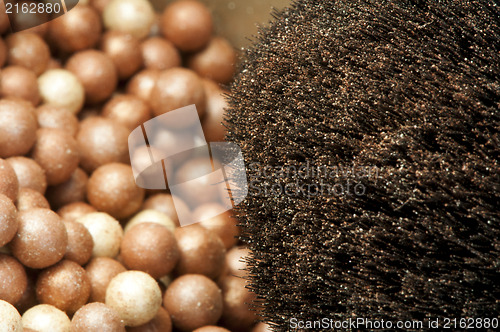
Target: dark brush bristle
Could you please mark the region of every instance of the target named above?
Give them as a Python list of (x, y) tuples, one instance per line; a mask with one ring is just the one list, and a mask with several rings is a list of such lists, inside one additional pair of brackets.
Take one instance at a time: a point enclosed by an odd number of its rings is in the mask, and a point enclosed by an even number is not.
[[(268, 28), (261, 29), (254, 45), (246, 51), (241, 71), (232, 86), (228, 116), (228, 140), (239, 144), (246, 159), (248, 180), (253, 183), (249, 195), (237, 209), (246, 241), (254, 254), (250, 261), (251, 286), (265, 305), (263, 316), (280, 330), (288, 330), (291, 317), (306, 319), (362, 317), (397, 320), (454, 317), (497, 317), (499, 313), (500, 191), (500, 8), (497, 1), (430, 1), (364, 1), (358, 0), (318, 1), (296, 1), (292, 8), (279, 13)], [(319, 182), (317, 177), (300, 178), (296, 173), (261, 175), (264, 166), (306, 165), (359, 165), (376, 169), (379, 175), (356, 179), (366, 188), (363, 195), (313, 195), (259, 194), (259, 190), (296, 181), (313, 184)]]

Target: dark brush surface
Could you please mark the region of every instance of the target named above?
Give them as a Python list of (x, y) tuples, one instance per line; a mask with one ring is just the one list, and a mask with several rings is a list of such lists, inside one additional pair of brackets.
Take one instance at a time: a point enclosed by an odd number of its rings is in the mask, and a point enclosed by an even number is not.
[[(500, 130), (500, 5), (495, 1), (346, 1), (308, 1), (297, 1), (293, 8), (277, 14), (269, 28), (261, 29), (253, 46), (246, 51), (241, 70), (233, 85), (227, 118), (228, 140), (240, 144), (247, 164), (261, 163), (247, 168), (248, 181), (253, 181), (254, 190), (237, 209), (246, 241), (253, 252), (250, 262), (251, 286), (265, 304), (264, 317), (286, 331), (290, 317), (306, 319), (364, 317), (395, 320), (453, 317), (498, 317), (500, 298), (499, 274)], [(296, 181), (296, 174), (276, 174), (264, 178), (259, 172), (264, 165), (279, 166), (302, 165), (308, 162), (312, 165), (355, 165), (377, 167), (379, 176), (356, 179), (366, 188), (365, 195), (317, 195), (313, 197), (257, 194), (256, 188)], [(302, 183), (317, 183), (318, 179), (311, 176)]]

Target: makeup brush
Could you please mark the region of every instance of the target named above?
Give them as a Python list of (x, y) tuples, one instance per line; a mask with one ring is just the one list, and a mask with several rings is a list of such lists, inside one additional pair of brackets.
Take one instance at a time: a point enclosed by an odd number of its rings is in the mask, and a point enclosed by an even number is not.
[[(437, 319), (441, 328), (457, 319), (498, 319), (500, 299), (499, 272), (500, 130), (500, 6), (497, 1), (355, 0), (324, 1), (306, 0), (295, 2), (290, 8), (274, 14), (275, 20), (260, 30), (252, 46), (245, 51), (240, 73), (232, 85), (226, 121), (228, 130), (227, 139), (241, 146), (247, 168), (248, 196), (237, 208), (244, 239), (252, 253), (249, 259), (250, 286), (263, 304), (262, 316), (278, 330), (287, 330), (324, 318), (340, 321), (357, 318), (392, 321), (415, 320), (424, 322), (423, 329)], [(318, 329), (331, 330), (325, 323)]]

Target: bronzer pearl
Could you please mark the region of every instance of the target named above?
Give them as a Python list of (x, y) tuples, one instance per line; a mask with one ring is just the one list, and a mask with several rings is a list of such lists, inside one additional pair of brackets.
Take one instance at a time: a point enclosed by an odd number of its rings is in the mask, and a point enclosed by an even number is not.
[(92, 257), (115, 257), (118, 255), (123, 235), (123, 229), (117, 220), (106, 213), (100, 212), (96, 212), (83, 215), (76, 220), (76, 222), (80, 223), (86, 227), (90, 234), (94, 243), (92, 251)]
[(22, 321), (21, 317), (19, 313), (13, 305), (5, 301), (0, 300), (0, 317), (2, 317), (2, 320), (0, 320), (0, 330), (4, 331), (13, 332), (19, 332), (28, 331), (25, 329), (23, 329)]
[(20, 66), (10, 66), (3, 69), (0, 73), (0, 96), (5, 97), (14, 97), (23, 99), (30, 102), (35, 107), (40, 101), (40, 94), (39, 94), (37, 77), (32, 71)]
[[(13, 238), (18, 230), (19, 224), (17, 217), (17, 211), (15, 206), (10, 198), (0, 193), (0, 247), (2, 247), (6, 244), (10, 242)], [(1, 170), (0, 175), (1, 177)]]
[(174, 233), (180, 252), (180, 256), (179, 261), (174, 271), (180, 275), (193, 273), (198, 274), (202, 274), (213, 279), (217, 277), (222, 271), (224, 265), (225, 253), (225, 249), (221, 239), (214, 233), (196, 224), (188, 226), (176, 228)]
[(98, 211), (95, 208), (88, 204), (83, 202), (75, 202), (64, 206), (57, 211), (58, 215), (65, 221), (76, 221), (80, 217), (86, 214), (96, 212)]
[(223, 242), (226, 249), (229, 249), (235, 245), (237, 241), (237, 236), (239, 236), (239, 230), (237, 226), (237, 221), (232, 212), (226, 210), (222, 205), (215, 203), (200, 205), (193, 213), (193, 220), (201, 220), (200, 225), (212, 231), (220, 237)]
[(247, 268), (247, 264), (245, 260), (249, 257), (250, 253), (249, 249), (242, 247), (234, 247), (228, 251), (226, 255), (226, 263), (227, 273), (232, 276), (242, 277), (246, 277), (248, 274)]
[(143, 66), (143, 59), (140, 47), (140, 40), (129, 34), (117, 31), (107, 31), (102, 37), (100, 44), (100, 48), (113, 62), (117, 70), (118, 78), (122, 80), (130, 77)]
[(204, 47), (209, 41), (212, 35), (213, 25), (211, 13), (202, 3), (192, 0), (184, 0), (174, 2), (166, 7), (161, 18), (161, 31), (166, 38), (173, 42), (176, 47), (183, 51), (195, 51)]
[(95, 9), (87, 5), (80, 4), (65, 14), (49, 22), (49, 40), (60, 50), (67, 53), (79, 51), (94, 47), (99, 40), (102, 28), (101, 24), (101, 20)]
[(19, 183), (15, 172), (11, 165), (6, 161), (0, 158), (0, 194), (4, 195), (8, 198), (14, 203), (17, 199), (19, 188)]
[(172, 232), (164, 226), (154, 223), (140, 223), (131, 228), (124, 236), (121, 245), (121, 257), (126, 267), (131, 270), (138, 270), (146, 272), (156, 279), (168, 274), (172, 271), (179, 258), (179, 250), (174, 236)]
[(145, 324), (155, 317), (161, 306), (162, 300), (162, 296), (160, 288), (157, 282), (150, 276), (146, 273), (139, 271), (127, 271), (119, 274), (111, 280), (106, 291), (106, 304), (115, 310), (127, 326), (139, 326)]
[(76, 263), (69, 260), (64, 260), (45, 270), (39, 275), (36, 286), (37, 297), (41, 303), (52, 305), (61, 310), (66, 312), (71, 315), (86, 303), (90, 294), (90, 282), (84, 269)]
[(220, 88), (218, 84), (208, 79), (204, 79), (202, 81), (206, 96), (206, 111), (202, 123), (203, 130), (205, 135), (205, 139), (209, 142), (216, 142), (223, 141), (226, 130), (223, 124), (225, 110), (228, 106), (226, 98), (223, 94), (228, 94), (229, 92)]
[(65, 253), (68, 241), (66, 229), (60, 217), (52, 211), (47, 209), (33, 209), (24, 211), (18, 213), (19, 227), (18, 232), (12, 241), (10, 246), (13, 254), (25, 266), (38, 269), (44, 268), (54, 264), (61, 260)]
[(144, 60), (144, 64), (146, 68), (162, 70), (168, 69), (173, 67), (177, 67), (181, 65), (181, 57), (178, 51), (173, 44), (169, 41), (163, 38), (159, 37), (152, 37), (142, 42), (141, 46), (142, 56)]
[(152, 117), (149, 105), (144, 101), (138, 97), (130, 94), (125, 94), (123, 95), (116, 95), (105, 104), (102, 111), (102, 115), (107, 118), (117, 122), (132, 130), (141, 125)]
[(211, 79), (219, 83), (227, 83), (231, 81), (235, 72), (236, 56), (236, 52), (226, 39), (219, 37), (214, 37), (204, 49), (188, 57), (187, 62), (187, 66), (195, 71), (201, 76)]
[(37, 34), (25, 32), (21, 32), (10, 35), (6, 40), (8, 51), (8, 63), (11, 65), (21, 66), (31, 70), (37, 75), (41, 74), (46, 70), (50, 57), (50, 51), (48, 46), (44, 40)]
[(103, 52), (95, 50), (87, 50), (76, 53), (70, 58), (66, 64), (66, 68), (74, 74), (75, 74), (84, 87), (85, 93), (85, 102), (89, 104), (97, 104), (104, 101), (109, 98), (116, 88), (118, 79), (116, 69), (112, 60)]
[(72, 136), (75, 137), (79, 129), (79, 125), (77, 117), (68, 109), (64, 107), (49, 104), (45, 104), (36, 108), (36, 113), (38, 124), (40, 128), (53, 128), (65, 130), (67, 132)]
[(105, 298), (106, 290), (110, 281), (118, 274), (126, 271), (126, 269), (121, 263), (114, 259), (106, 257), (96, 257), (89, 262), (85, 268), (90, 281), (91, 287), (91, 293), (89, 301), (94, 302), (104, 302)]
[(82, 169), (76, 168), (73, 172), (68, 180), (60, 184), (53, 186), (49, 187), (47, 191), (47, 198), (54, 209), (58, 209), (62, 206), (75, 202), (84, 201), (86, 197), (87, 188), (88, 176)]
[(74, 74), (67, 70), (61, 69), (52, 69), (43, 73), (38, 79), (39, 89), (42, 99), (45, 103), (66, 108), (69, 111), (74, 114), (78, 113), (81, 109), (83, 105), (85, 96), (85, 92), (82, 84)]
[(175, 279), (170, 285), (164, 295), (164, 305), (171, 317), (175, 327), (182, 331), (190, 331), (208, 325), (213, 325), (220, 319), (222, 312), (222, 297), (221, 290), (213, 281), (202, 275), (194, 274), (188, 274)]
[(32, 151), (32, 157), (45, 171), (48, 185), (55, 185), (60, 184), (68, 180), (77, 167), (80, 159), (78, 146), (76, 140), (66, 132), (60, 129), (46, 128), (42, 128), (37, 131), (37, 140)]
[(177, 210), (183, 210), (181, 214), (185, 215), (189, 214), (189, 208), (182, 200), (178, 199), (178, 205), (174, 205), (172, 197), (170, 194), (165, 194), (161, 193), (149, 197), (145, 200), (143, 205), (143, 209), (153, 209), (162, 212), (175, 222), (178, 227), (179, 225), (179, 221), (177, 213)]
[(4, 254), (0, 254), (0, 299), (8, 302), (14, 305), (20, 300), (27, 287), (27, 276), (24, 267), (18, 260), (11, 256)]
[(18, 198), (16, 204), (18, 211), (23, 211), (38, 208), (50, 209), (50, 206), (46, 198), (39, 192), (29, 188), (21, 188), (18, 194)]
[(70, 332), (70, 320), (66, 313), (51, 305), (45, 304), (40, 304), (31, 308), (24, 313), (22, 317), (22, 323), (25, 331), (28, 328), (38, 332)]
[(246, 288), (247, 281), (241, 278), (232, 276), (226, 276), (219, 284), (221, 288), (223, 296), (223, 312), (221, 320), (223, 325), (233, 331), (246, 331), (253, 325), (254, 325), (258, 318), (257, 312), (251, 309), (251, 305), (256, 299), (256, 295)]
[[(7, 60), (8, 52), (7, 47), (3, 39), (4, 38), (0, 38), (0, 68), (2, 68), (6, 62)], [(0, 10), (1, 12), (1, 8)], [(0, 23), (1, 25), (1, 21)]]
[(146, 69), (139, 72), (132, 77), (129, 81), (126, 88), (127, 93), (134, 95), (149, 103), (152, 91), (160, 74), (160, 70), (150, 69)]
[(154, 21), (155, 15), (154, 10), (150, 2), (146, 0), (112, 0), (105, 8), (102, 17), (105, 25), (108, 30), (115, 30), (128, 33), (138, 38), (143, 38), (147, 36)]
[(111, 163), (102, 166), (95, 170), (89, 179), (87, 197), (90, 203), (99, 210), (108, 213), (114, 217), (119, 219), (128, 217), (135, 213), (141, 207), (145, 194), (144, 189), (138, 187), (135, 183), (132, 172), (132, 168), (128, 165), (117, 163)]
[(71, 332), (85, 332), (96, 331), (103, 332), (124, 332), (126, 331), (123, 323), (118, 315), (114, 310), (102, 303), (89, 303), (78, 310), (74, 315), (71, 321)]
[[(155, 85), (152, 90), (151, 95), (151, 104), (153, 112), (156, 116), (169, 112), (188, 105), (195, 104), (199, 117), (203, 116), (205, 109), (205, 94), (201, 80), (196, 73), (188, 69), (182, 68), (171, 68), (160, 73)], [(192, 119), (187, 119), (183, 122), (178, 121), (177, 125), (179, 129), (193, 124)]]
[(172, 322), (169, 313), (165, 309), (161, 307), (155, 317), (146, 324), (134, 327), (128, 327), (127, 332), (172, 332)]
[(64, 258), (73, 261), (82, 266), (87, 263), (90, 259), (92, 254), (94, 243), (91, 234), (83, 224), (71, 221), (64, 221), (68, 237), (68, 243), (66, 251)]
[(29, 188), (37, 191), (44, 195), (47, 187), (47, 182), (45, 172), (41, 166), (35, 161), (33, 159), (19, 156), (20, 157), (12, 157), (5, 160), (11, 165), (13, 169), (16, 174), (19, 184), (19, 188)]
[(2, 99), (4, 100), (0, 100), (0, 158), (4, 158), (13, 156), (26, 154), (31, 148), (35, 142), (37, 125), (33, 107), (30, 103), (20, 100)]
[(101, 117), (90, 117), (81, 122), (80, 126), (80, 130), (77, 136), (77, 140), (81, 156), (81, 160), (80, 164), (83, 169), (90, 173), (100, 166), (113, 162), (120, 162), (124, 163), (128, 161), (129, 156), (128, 149), (128, 140), (129, 130), (124, 126), (109, 119)]

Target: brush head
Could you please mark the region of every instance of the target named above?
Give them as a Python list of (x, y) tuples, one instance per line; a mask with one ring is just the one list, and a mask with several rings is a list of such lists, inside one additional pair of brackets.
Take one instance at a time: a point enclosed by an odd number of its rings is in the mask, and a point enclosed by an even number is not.
[(297, 1), (291, 8), (275, 14), (276, 20), (260, 31), (253, 46), (246, 50), (240, 73), (232, 86), (227, 117), (228, 140), (241, 146), (246, 162), (250, 194), (237, 208), (243, 232), (242, 239), (247, 242), (252, 253), (250, 260), (251, 287), (265, 305), (263, 317), (285, 330), (291, 317), (304, 319), (366, 317), (377, 319), (421, 319), (443, 317), (496, 317), (499, 311), (500, 287), (498, 283), (500, 236), (498, 203), (500, 199), (499, 133), (500, 129), (500, 6), (494, 1), (377, 1), (321, 1)]

